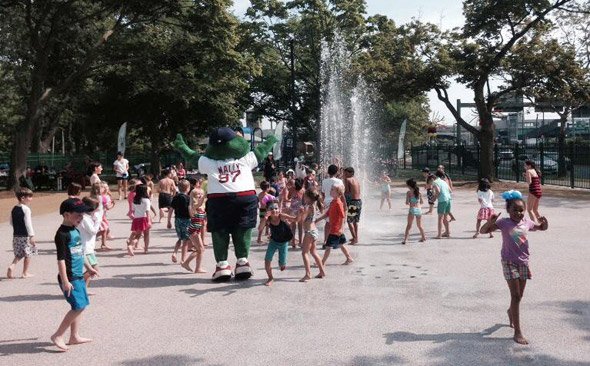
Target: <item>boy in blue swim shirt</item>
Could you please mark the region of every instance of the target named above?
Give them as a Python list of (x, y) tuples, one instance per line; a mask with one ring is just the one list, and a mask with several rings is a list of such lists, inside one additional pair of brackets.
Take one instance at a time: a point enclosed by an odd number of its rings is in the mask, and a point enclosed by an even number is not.
[[(87, 206), (79, 198), (71, 198), (62, 202), (60, 206), (60, 213), (63, 217), (63, 221), (55, 236), (59, 274), (58, 281), (66, 300), (72, 308), (65, 316), (58, 329), (51, 337), (51, 341), (62, 351), (68, 351), (68, 345), (76, 345), (91, 342), (91, 339), (83, 338), (78, 334), (82, 312), (89, 303), (84, 276), (84, 267), (91, 276), (99, 274), (86, 260), (79, 232), (76, 228), (83, 218), (83, 213), (92, 211), (92, 208)], [(67, 346), (64, 340), (64, 334), (70, 327), (70, 337)]]

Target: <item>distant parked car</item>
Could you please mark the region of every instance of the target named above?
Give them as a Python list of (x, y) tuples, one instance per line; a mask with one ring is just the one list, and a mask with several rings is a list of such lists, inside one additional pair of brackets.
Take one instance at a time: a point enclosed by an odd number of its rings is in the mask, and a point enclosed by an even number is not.
[[(545, 159), (549, 158), (557, 162), (559, 162), (559, 156), (558, 152), (544, 152)], [(564, 156), (565, 166), (566, 164), (566, 169), (570, 170), (572, 167), (571, 159), (566, 156)]]
[(8, 172), (10, 168), (10, 164), (8, 163), (0, 163), (0, 173), (4, 173), (8, 174)]
[[(543, 165), (541, 169), (541, 162), (538, 156), (534, 157), (530, 157), (526, 155), (518, 155), (518, 164), (520, 164), (520, 169), (522, 172), (524, 162), (527, 160), (534, 162), (538, 170), (539, 170), (544, 174), (557, 174), (558, 170), (558, 165), (557, 161), (552, 159), (548, 155), (544, 154)], [(516, 160), (513, 166), (513, 170), (516, 170)]]
[(514, 159), (514, 153), (510, 150), (501, 150), (498, 152), (498, 156), (500, 160), (510, 160)]

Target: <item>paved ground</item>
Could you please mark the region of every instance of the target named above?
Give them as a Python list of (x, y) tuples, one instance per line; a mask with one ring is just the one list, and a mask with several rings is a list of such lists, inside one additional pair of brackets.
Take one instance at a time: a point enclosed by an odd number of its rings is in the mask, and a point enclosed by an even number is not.
[[(55, 213), (33, 217), (41, 253), (33, 262), (34, 279), (0, 280), (0, 359), (2, 364), (191, 365), (378, 365), (402, 364), (423, 365), (590, 365), (590, 250), (588, 245), (590, 209), (586, 200), (544, 197), (541, 206), (550, 223), (550, 230), (530, 235), (534, 279), (528, 284), (522, 305), (523, 330), (532, 345), (520, 346), (512, 341), (506, 318), (509, 297), (500, 266), (500, 237), (471, 240), (477, 207), (472, 190), (455, 193), (454, 210), (458, 220), (452, 224), (453, 238), (418, 244), (416, 232), (407, 246), (400, 245), (406, 210), (401, 202), (404, 191), (397, 187), (394, 191), (394, 211), (380, 213), (374, 200), (365, 205), (361, 245), (351, 248), (356, 263), (341, 267), (342, 253), (336, 253), (331, 259), (327, 278), (303, 284), (296, 281), (303, 275), (300, 251), (289, 252), (289, 270), (275, 273), (277, 280), (272, 288), (263, 287), (265, 276), (263, 268), (264, 247), (252, 247), (251, 261), (257, 271), (254, 279), (242, 283), (212, 284), (207, 275), (188, 274), (170, 262), (170, 249), (174, 242), (174, 233), (157, 224), (153, 230), (152, 253), (125, 259), (122, 248), (131, 223), (124, 216), (124, 206), (119, 204), (110, 215), (116, 240), (110, 243), (119, 250), (99, 256), (103, 277), (94, 283), (94, 296), (83, 320), (83, 335), (94, 338), (94, 343), (75, 347), (65, 354), (58, 353), (48, 340), (68, 308), (55, 282), (56, 269), (53, 236), (61, 220)], [(11, 227), (2, 222), (0, 229), (3, 240), (0, 263), (3, 272), (11, 259)], [(424, 219), (428, 237), (435, 236), (435, 216)], [(207, 251), (205, 263), (210, 271), (213, 266), (212, 249)]]

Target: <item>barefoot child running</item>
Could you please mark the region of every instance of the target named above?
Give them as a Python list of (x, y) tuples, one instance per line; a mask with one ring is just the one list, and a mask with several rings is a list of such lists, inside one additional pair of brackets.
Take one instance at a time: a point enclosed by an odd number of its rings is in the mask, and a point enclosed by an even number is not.
[(31, 211), (28, 206), (31, 202), (33, 197), (33, 192), (27, 188), (20, 188), (15, 194), (19, 203), (11, 210), (11, 224), (13, 227), (13, 245), (14, 259), (8, 268), (6, 276), (10, 279), (14, 278), (14, 271), (17, 264), (21, 259), (24, 259), (22, 277), (25, 278), (34, 276), (28, 272), (30, 264), (31, 257), (37, 254), (37, 249), (34, 238), (35, 234), (32, 224)]
[(268, 181), (262, 181), (260, 184), (261, 191), (258, 195), (259, 207), (259, 216), (260, 222), (259, 222), (257, 243), (262, 245), (262, 234), (266, 226), (266, 218), (267, 204), (275, 199), (275, 196), (269, 193), (270, 185)]
[(305, 232), (302, 244), (302, 255), (305, 268), (305, 276), (299, 280), (302, 282), (308, 282), (311, 278), (311, 268), (309, 258), (309, 253), (313, 257), (319, 270), (319, 274), (315, 278), (321, 278), (325, 277), (324, 266), (320, 257), (317, 252), (315, 244), (319, 237), (319, 232), (315, 225), (314, 218), (317, 206), (318, 212), (321, 212), (323, 207), (320, 194), (314, 190), (310, 190), (304, 192), (304, 205), (298, 217), (298, 221), (302, 221), (304, 233)]
[(529, 247), (527, 236), (529, 231), (547, 230), (549, 221), (544, 217), (539, 217), (539, 225), (525, 217), (526, 206), (520, 192), (512, 190), (503, 193), (502, 197), (506, 200), (506, 209), (510, 217), (498, 220), (499, 214), (493, 214), (480, 231), (483, 235), (499, 229), (502, 233), (502, 247), (501, 254), (504, 277), (507, 282), (510, 291), (511, 299), (510, 307), (507, 312), (510, 320), (510, 326), (514, 328), (514, 341), (520, 344), (529, 344), (521, 332), (520, 323), (520, 306), (527, 280), (532, 278), (529, 266)]
[[(68, 345), (76, 345), (91, 342), (91, 339), (84, 338), (79, 335), (80, 324), (82, 312), (89, 304), (84, 277), (84, 266), (91, 275), (99, 275), (88, 263), (85, 258), (79, 232), (76, 228), (82, 220), (83, 213), (92, 211), (92, 208), (88, 207), (79, 199), (69, 199), (61, 202), (60, 213), (63, 217), (63, 221), (55, 236), (55, 241), (59, 274), (58, 281), (65, 298), (71, 307), (56, 331), (51, 337), (51, 341), (62, 351), (68, 351)], [(64, 336), (69, 327), (70, 331), (70, 337), (66, 346)]]
[[(491, 189), (491, 185), (488, 179), (482, 178), (479, 183), (477, 194), (478, 201), (480, 204), (480, 208), (477, 215), (476, 227), (476, 231), (472, 238), (477, 238), (479, 234), (481, 222), (489, 220), (491, 216), (495, 214), (494, 208), (493, 206), (494, 194)], [(488, 237), (492, 238), (493, 234), (490, 232)]]
[(191, 216), (188, 231), (193, 246), (195, 250), (185, 261), (181, 263), (182, 267), (192, 272), (190, 265), (191, 261), (196, 258), (196, 265), (194, 273), (207, 273), (201, 266), (204, 249), (204, 243), (201, 235), (205, 228), (206, 213), (204, 209), (205, 205), (205, 193), (198, 182), (194, 189), (190, 193), (190, 212)]
[[(98, 209), (99, 203), (96, 199), (89, 197), (84, 197), (82, 200), (85, 205), (93, 209), (93, 211), (84, 213), (83, 218), (77, 228), (78, 228), (80, 235), (80, 239), (83, 247), (85, 258), (90, 266), (96, 271), (98, 271), (98, 262), (95, 253), (96, 236), (100, 229), (102, 218)], [(93, 273), (86, 271), (84, 275), (87, 289), (93, 276)], [(89, 293), (87, 294), (91, 295), (93, 294)]]
[(408, 192), (406, 194), (406, 203), (409, 207), (409, 210), (407, 218), (407, 225), (405, 231), (404, 239), (401, 244), (406, 244), (408, 237), (414, 218), (416, 219), (416, 223), (421, 235), (420, 243), (426, 240), (424, 231), (421, 222), (421, 217), (422, 213), (421, 206), (423, 202), (422, 196), (420, 192), (419, 188), (415, 180), (412, 178), (405, 181), (408, 188)]
[(298, 218), (280, 213), (278, 201), (272, 201), (267, 205), (266, 222), (270, 229), (271, 235), (270, 241), (268, 245), (265, 257), (265, 269), (269, 278), (265, 284), (267, 286), (271, 286), (274, 279), (272, 271), (272, 260), (276, 251), (279, 251), (279, 266), (281, 271), (284, 271), (286, 267), (289, 242), (294, 237), (290, 226), (285, 220), (295, 220)]
[(174, 225), (177, 236), (177, 241), (172, 256), (173, 262), (177, 255), (180, 245), (182, 245), (181, 256), (181, 264), (185, 262), (190, 244), (192, 247), (192, 245), (189, 233), (189, 229), (191, 217), (189, 209), (190, 205), (190, 198), (188, 195), (190, 188), (190, 184), (188, 180), (184, 179), (179, 181), (178, 187), (180, 192), (174, 196), (168, 211), (168, 226), (171, 226), (171, 221), (172, 213), (174, 213), (175, 218)]
[(381, 190), (381, 201), (379, 210), (380, 209), (381, 210), (385, 201), (387, 201), (389, 209), (391, 210), (391, 180), (386, 171), (383, 171), (383, 172), (380, 178)]
[(346, 216), (344, 205), (345, 201), (344, 194), (344, 185), (334, 185), (330, 192), (332, 199), (330, 206), (326, 213), (319, 217), (316, 221), (317, 222), (326, 218), (327, 216), (329, 218), (330, 226), (329, 234), (326, 243), (323, 247), (325, 250), (322, 262), (325, 265), (332, 249), (336, 249), (340, 248), (347, 260), (342, 265), (347, 265), (353, 262), (353, 260), (347, 248), (345, 247), (346, 239), (343, 233), (342, 228), (343, 221)]
[(151, 227), (149, 218), (151, 207), (151, 202), (148, 197), (147, 187), (144, 185), (137, 185), (135, 189), (135, 194), (133, 206), (134, 216), (131, 227), (131, 233), (127, 241), (127, 251), (129, 256), (134, 256), (134, 249), (137, 242), (143, 233), (144, 239), (144, 253), (148, 253), (150, 227)]

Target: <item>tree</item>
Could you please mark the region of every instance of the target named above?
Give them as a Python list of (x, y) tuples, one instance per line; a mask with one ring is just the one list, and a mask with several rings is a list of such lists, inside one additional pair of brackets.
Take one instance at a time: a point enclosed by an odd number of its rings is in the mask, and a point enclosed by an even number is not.
[[(431, 73), (435, 80), (434, 87), (438, 97), (446, 106), (456, 119), (457, 123), (475, 136), (481, 147), (480, 176), (495, 179), (494, 158), (493, 152), (495, 135), (495, 127), (492, 116), (493, 108), (501, 96), (523, 89), (528, 85), (526, 80), (505, 80), (498, 90), (492, 92), (489, 83), (489, 79), (503, 77), (511, 68), (509, 60), (517, 59), (519, 50), (527, 50), (526, 44), (539, 35), (547, 32), (551, 25), (550, 14), (570, 4), (574, 0), (518, 0), (507, 2), (501, 2), (486, 0), (466, 0), (463, 7), (466, 20), (462, 30), (441, 34), (442, 41), (429, 47), (423, 55), (429, 61)], [(463, 119), (453, 104), (447, 91), (449, 79), (454, 77), (473, 91), (475, 104), (479, 119), (479, 128), (472, 126)]]
[(35, 131), (39, 129), (42, 116), (49, 101), (56, 96), (68, 93), (75, 84), (88, 73), (109, 40), (115, 34), (132, 29), (137, 24), (154, 22), (165, 15), (177, 12), (185, 1), (177, 0), (140, 1), (136, 0), (121, 2), (108, 0), (96, 1), (83, 0), (53, 1), (12, 0), (3, 2), (0, 6), (0, 23), (3, 27), (0, 37), (0, 46), (3, 50), (2, 64), (4, 69), (13, 73), (19, 95), (25, 106), (20, 113), (22, 117), (15, 126), (14, 143), (12, 147), (9, 186), (18, 185), (18, 178), (25, 172), (27, 159)]
[(545, 40), (540, 37), (523, 46), (530, 49), (515, 52), (519, 57), (513, 57), (509, 62), (511, 66), (510, 75), (515, 84), (527, 85), (522, 92), (537, 103), (542, 101), (543, 107), (548, 108), (560, 116), (560, 131), (558, 137), (558, 175), (562, 177), (566, 175), (565, 152), (565, 141), (567, 120), (573, 112), (584, 106), (590, 105), (590, 72), (580, 64), (576, 58), (576, 50), (571, 46), (564, 46), (556, 39)]
[(237, 125), (242, 111), (246, 109), (248, 85), (247, 80), (260, 72), (250, 55), (236, 51), (239, 40), (237, 19), (229, 13), (229, 2), (225, 0), (205, 2), (184, 8), (180, 14), (164, 18), (159, 24), (140, 24), (106, 56), (105, 64), (111, 64), (110, 59), (117, 60), (127, 57), (130, 61), (114, 63), (96, 76), (93, 96), (89, 97), (85, 105), (86, 121), (101, 121), (93, 127), (88, 122), (90, 136), (100, 136), (105, 126), (111, 126), (111, 134), (122, 122), (129, 122), (128, 130), (136, 130), (146, 141), (152, 156), (152, 168), (157, 169), (158, 154), (177, 133), (205, 135), (210, 127), (226, 125)]
[[(293, 121), (297, 134), (312, 140), (317, 132), (317, 123), (319, 123), (321, 106), (321, 40), (332, 40), (336, 32), (341, 33), (352, 53), (359, 50), (359, 42), (364, 33), (364, 22), (365, 0), (293, 0), (284, 2), (275, 0), (254, 0), (247, 12), (247, 21), (242, 24), (243, 31), (248, 33), (248, 37), (244, 39), (243, 49), (253, 54), (262, 67), (262, 73), (251, 81), (251, 103), (256, 113), (276, 121)], [(291, 52), (294, 57), (294, 65), (291, 65)]]

